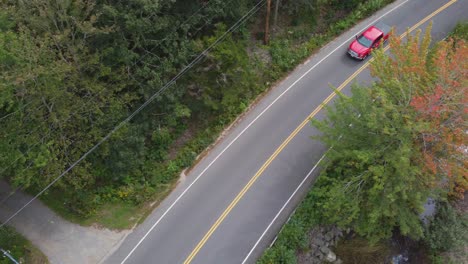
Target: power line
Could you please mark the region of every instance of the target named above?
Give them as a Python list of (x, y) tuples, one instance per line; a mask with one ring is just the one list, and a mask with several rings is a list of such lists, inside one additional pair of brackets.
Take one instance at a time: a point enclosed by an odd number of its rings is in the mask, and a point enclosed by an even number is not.
[[(194, 17), (204, 9), (207, 8), (212, 0), (209, 0), (206, 4), (202, 4), (202, 6), (196, 11), (193, 14), (177, 27), (175, 27), (173, 31), (166, 35), (166, 37), (161, 40), (158, 40), (159, 43), (151, 48), (149, 51), (144, 51), (147, 52), (145, 55), (141, 56), (139, 60), (131, 64), (130, 67), (134, 66), (141, 61), (144, 56), (145, 58), (147, 54), (152, 52), (153, 51), (170, 36), (170, 35), (175, 33), (185, 25)], [(25, 109), (26, 109), (27, 106), (31, 104), (31, 102), (29, 102), (21, 107), (21, 108), (11, 113), (9, 113), (4, 116), (0, 117), (0, 121), (1, 121), (20, 112)], [(44, 105), (40, 105), (34, 109), (34, 111), (29, 112), (32, 113), (44, 107)], [(90, 98), (96, 97), (100, 92), (107, 89), (103, 89), (100, 91), (95, 95)], [(119, 63), (115, 63), (109, 66), (111, 68), (114, 66), (118, 64)], [(59, 96), (55, 96), (50, 100), (54, 100)], [(46, 119), (47, 121), (50, 117), (50, 116)], [(207, 22), (206, 24), (202, 27), (206, 26)], [(228, 2), (230, 3), (232, 0)]]
[[(0, 175), (3, 173), (20, 159), (21, 159), (23, 155), (31, 151), (34, 147), (43, 143), (43, 141), (51, 135), (53, 131), (58, 128), (52, 129), (52, 128), (48, 130), (46, 135), (42, 136), (42, 138), (38, 140), (33, 144), (29, 146), (27, 150), (23, 152), (14, 160), (8, 165), (3, 167), (0, 171)], [(14, 195), (14, 194), (26, 185), (22, 184), (0, 201), (0, 205), (4, 204), (8, 199)], [(187, 22), (204, 8), (207, 8), (211, 0), (209, 0), (204, 6), (200, 8), (193, 14), (183, 23), (178, 26), (181, 27), (187, 23)], [(199, 31), (209, 24), (209, 19), (204, 19), (205, 23), (201, 27), (197, 28), (197, 31), (191, 35), (196, 35)], [(86, 104), (83, 104), (78, 110), (70, 114), (66, 120), (61, 123), (66, 123), (70, 118), (80, 110), (85, 107)], [(167, 37), (159, 41), (159, 45), (153, 46), (152, 48), (149, 52), (150, 52), (159, 46)], [(32, 162), (31, 162), (28, 167), (22, 169), (19, 173), (21, 173), (31, 168)], [(105, 88), (89, 99), (88, 102), (101, 93)], [(234, 0), (230, 0), (224, 5), (223, 9), (230, 4)], [(40, 128), (36, 128), (38, 129), (32, 131), (28, 133), (25, 137), (27, 137), (32, 134)], [(141, 85), (143, 84), (137, 80), (132, 76), (130, 77)], [(135, 62), (132, 64), (135, 65), (142, 60), (139, 60)], [(94, 123), (88, 128), (90, 129), (94, 127)], [(67, 146), (68, 147), (72, 147), (73, 143)], [(176, 32), (178, 28), (176, 28), (172, 33)], [(68, 159), (68, 164), (72, 164), (71, 163)], [(38, 109), (42, 107), (38, 107)]]
[(10, 259), (13, 263), (18, 264), (20, 263), (7, 251), (1, 248), (0, 247), (0, 252), (2, 252), (4, 256)]
[[(185, 25), (202, 10), (208, 7), (212, 0), (210, 0), (201, 7), (193, 14), (170, 33), (171, 34), (175, 33), (179, 29)], [(39, 145), (47, 138), (51, 135), (53, 131), (58, 128), (52, 129), (51, 127), (45, 135), (41, 137), (41, 139), (37, 141), (33, 144), (29, 146), (27, 150), (21, 153), (23, 155), (29, 152), (33, 148), (38, 145)], [(79, 113), (77, 112), (85, 108), (87, 104), (84, 104), (74, 112), (70, 113), (69, 116), (61, 123), (66, 123), (71, 119), (73, 115)], [(4, 173), (5, 171), (18, 161), (21, 157), (21, 155), (13, 161), (8, 165), (3, 168), (0, 172), (0, 174)], [(155, 49), (169, 37), (167, 35), (165, 38), (159, 41), (158, 45), (152, 47), (148, 52), (151, 53)], [(106, 90), (107, 89), (102, 89), (92, 96), (90, 98), (87, 102), (89, 102)], [(40, 127), (37, 127), (24, 136), (27, 137), (40, 129)], [(196, 34), (199, 30), (207, 25), (209, 20), (205, 20), (205, 24), (196, 30)], [(130, 67), (134, 66), (142, 60), (140, 59), (133, 63)], [(18, 109), (16, 112), (8, 114), (0, 119), (1, 120), (6, 117), (19, 111)], [(11, 136), (9, 135), (15, 134), (16, 131), (9, 134), (3, 135), (6, 137)], [(45, 107), (42, 105), (33, 110), (36, 111), (39, 109)], [(233, 0), (229, 0), (225, 6), (225, 7), (229, 5)], [(43, 121), (45, 122), (50, 119), (50, 115)], [(59, 96), (57, 96), (51, 99), (54, 100)], [(94, 122), (90, 127), (91, 129), (94, 125)], [(116, 65), (116, 64), (109, 66), (112, 67)], [(133, 76), (130, 77), (135, 80)], [(147, 52), (143, 57), (147, 55)]]
[[(51, 127), (47, 132), (47, 134), (33, 144), (29, 146), (27, 150), (23, 152), (14, 160), (8, 165), (1, 169), (0, 174), (4, 173), (4, 172), (19, 160), (27, 153), (28, 153), (36, 146), (42, 144), (42, 142), (52, 134), (53, 130), (59, 129), (57, 127), (53, 129)], [(212, 0), (210, 0), (201, 7), (193, 14), (176, 28), (172, 33), (174, 33), (189, 21), (203, 9), (208, 7)], [(78, 111), (84, 108), (87, 104), (83, 104), (81, 107), (74, 112), (69, 114), (69, 116), (61, 123), (65, 123), (72, 118), (73, 115), (78, 113)], [(200, 27), (197, 30), (193, 35), (197, 34), (197, 33), (209, 23), (209, 19), (205, 19), (205, 23)], [(37, 128), (29, 132), (25, 137), (27, 137), (40, 129), (40, 127)], [(157, 48), (167, 37), (163, 38), (165, 39), (160, 40), (159, 45), (153, 46), (150, 52)], [(103, 89), (95, 95), (90, 98), (88, 102), (100, 94), (100, 93), (106, 89)], [(229, 0), (224, 6), (223, 8), (227, 7), (233, 0)], [(142, 83), (138, 81), (132, 76), (130, 76), (133, 80), (138, 82), (139, 85), (142, 85)], [(2, 136), (7, 137), (14, 134), (16, 132), (12, 132), (14, 133), (4, 135)], [(134, 66), (141, 61), (141, 59), (133, 63)], [(95, 124), (93, 123), (89, 128), (91, 129)], [(23, 169), (20, 173), (24, 171), (30, 167)], [(40, 105), (36, 110), (42, 107), (44, 107)], [(51, 117), (49, 116), (45, 121), (46, 121)], [(73, 144), (66, 146), (69, 147), (73, 145)], [(0, 202), (1, 205), (4, 202)], [(146, 56), (146, 54), (142, 56)]]
[[(0, 175), (3, 173), (20, 159), (25, 154), (32, 150), (36, 146), (42, 144), (45, 139), (49, 137), (52, 133), (52, 131), (58, 128), (52, 129), (52, 128), (48, 130), (47, 134), (43, 136), (33, 144), (29, 146), (27, 150), (23, 152), (14, 160), (8, 165), (3, 167), (0, 171)], [(203, 9), (207, 8), (212, 0), (210, 0), (201, 7), (187, 19), (172, 31), (170, 34), (174, 33), (188, 22)], [(8, 199), (25, 186), (26, 185), (22, 184), (0, 201), (0, 205), (4, 204)], [(84, 104), (78, 109), (69, 115), (70, 116), (61, 123), (65, 123), (72, 118), (72, 115), (77, 114), (79, 110), (83, 109), (86, 104)], [(197, 28), (197, 31), (191, 35), (195, 35), (203, 28), (209, 23), (209, 19), (204, 19), (205, 23), (201, 27)], [(158, 44), (146, 52), (150, 53), (169, 37), (165, 37), (164, 39), (160, 40)], [(20, 109), (1, 118), (0, 117), (0, 121), (5, 118), (9, 116), (14, 114), (23, 109)], [(100, 94), (100, 93), (106, 89), (103, 89), (93, 96), (91, 96), (88, 102)], [(40, 129), (38, 128), (30, 132), (24, 137), (27, 137)], [(22, 169), (20, 173), (24, 172), (32, 166), (28, 166), (27, 168)], [(233, 0), (229, 0), (223, 8), (229, 5)], [(36, 108), (35, 111), (39, 110), (39, 109), (44, 107), (43, 105)], [(133, 63), (133, 66), (141, 61), (141, 59)], [(88, 128), (90, 129), (94, 127), (94, 123)], [(136, 79), (132, 76), (130, 77), (136, 81)], [(49, 116), (45, 121), (49, 120)], [(72, 144), (67, 147), (70, 147), (74, 144)], [(27, 105), (31, 104), (30, 101)], [(115, 64), (109, 67), (115, 66)], [(25, 105), (23, 108), (27, 106)], [(147, 54), (143, 55), (146, 56)]]
[[(19, 160), (27, 153), (31, 151), (34, 147), (43, 143), (43, 141), (51, 135), (53, 131), (58, 128), (52, 129), (52, 128), (48, 130), (47, 134), (43, 136), (40, 140), (38, 140), (33, 144), (29, 146), (27, 150), (23, 152), (14, 160), (8, 165), (3, 167), (0, 171), (0, 175), (2, 174), (9, 168)], [(179, 28), (186, 24), (189, 20), (197, 14), (203, 9), (208, 7), (211, 1), (210, 0), (201, 7), (193, 14), (189, 18), (179, 25)], [(18, 186), (14, 191), (9, 193), (5, 198), (0, 201), (0, 205), (4, 203), (19, 190), (23, 188), (26, 185), (22, 184), (22, 185)], [(209, 24), (210, 19), (204, 19), (205, 23), (201, 27), (197, 28), (197, 31), (191, 35), (196, 35), (199, 31)], [(86, 104), (83, 104), (78, 110), (70, 114), (66, 120), (61, 123), (64, 123), (71, 119), (74, 114), (78, 113), (78, 111), (85, 107)], [(163, 38), (165, 39), (160, 40), (159, 44), (153, 47), (149, 52), (150, 52), (159, 46), (167, 37)], [(22, 169), (20, 173), (21, 173), (27, 170), (31, 167), (32, 163), (27, 167)], [(89, 99), (88, 102), (101, 93), (105, 88)], [(229, 0), (224, 6), (223, 8), (227, 7), (234, 0)], [(36, 128), (38, 129), (32, 131), (28, 133), (25, 137), (27, 137), (32, 134), (40, 128)], [(136, 81), (141, 85), (143, 85), (132, 76), (130, 77)], [(132, 64), (135, 65), (142, 60), (140, 59)], [(171, 33), (174, 33), (179, 29), (175, 27), (175, 30)], [(88, 128), (90, 129), (94, 127), (94, 123)], [(73, 146), (73, 143), (69, 145), (68, 144), (67, 148)], [(71, 165), (71, 162), (67, 163)], [(47, 117), (46, 121), (49, 119)]]
[(13, 112), (7, 114), (1, 117), (0, 116), (0, 121), (1, 121), (8, 118), (8, 117), (13, 115), (25, 108), (33, 102), (29, 102), (23, 106), (19, 109)]
[(109, 139), (113, 134), (130, 121), (136, 115), (140, 112), (156, 98), (167, 89), (171, 86), (182, 76), (202, 59), (211, 50), (223, 40), (227, 35), (235, 30), (248, 19), (260, 9), (265, 0), (261, 0), (232, 26), (226, 31), (214, 42), (202, 52), (191, 62), (186, 66), (174, 77), (159, 90), (155, 93), (129, 116), (122, 121), (96, 144), (85, 153), (76, 161), (57, 177), (42, 190), (32, 198), (5, 221), (0, 226), (1, 228), (17, 215), (47, 190), (60, 179), (70, 171), (103, 143)]
[[(176, 33), (178, 29), (182, 28), (185, 25), (203, 9), (208, 8), (212, 0), (210, 0), (201, 7), (187, 19), (177, 27), (169, 34), (166, 37), (159, 41), (158, 45), (154, 46), (145, 54), (141, 57), (145, 57), (149, 53), (151, 53), (155, 49), (168, 38), (170, 34)], [(29, 145), (27, 150), (23, 152), (13, 161), (8, 165), (3, 168), (0, 172), (0, 174), (4, 173), (4, 172), (19, 160), (22, 156), (30, 151), (36, 146), (39, 145), (47, 138), (51, 135), (53, 131), (58, 128), (52, 129), (52, 128), (48, 130), (47, 134), (30, 146)], [(73, 115), (78, 113), (78, 111), (86, 107), (86, 104), (83, 104), (80, 108), (70, 114), (62, 123), (69, 121)], [(204, 19), (205, 23), (200, 27), (197, 30), (193, 35), (197, 34), (197, 33), (209, 23), (209, 19)], [(100, 94), (107, 89), (103, 89), (94, 95), (90, 97), (90, 99), (86, 102), (89, 102)], [(29, 136), (40, 129), (40, 127), (37, 127), (24, 136), (25, 137)], [(6, 137), (13, 135), (17, 136), (16, 131), (9, 134), (3, 135)], [(142, 58), (133, 63), (131, 67), (136, 65), (137, 63), (141, 62)], [(229, 0), (224, 6), (223, 8), (227, 7), (233, 0)], [(42, 105), (38, 107), (37, 106), (36, 110), (45, 107)], [(50, 119), (50, 115), (44, 120), (44, 122)], [(136, 79), (131, 75), (129, 76), (136, 81)], [(91, 129), (94, 125), (94, 122), (90, 127)], [(140, 85), (142, 83), (137, 81)], [(113, 67), (115, 64), (109, 67)], [(52, 100), (58, 97), (52, 98)]]

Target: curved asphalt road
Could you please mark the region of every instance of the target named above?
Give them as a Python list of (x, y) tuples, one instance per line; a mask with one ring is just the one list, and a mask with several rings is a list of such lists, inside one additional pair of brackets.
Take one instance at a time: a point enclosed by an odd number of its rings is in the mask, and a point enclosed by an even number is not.
[[(347, 45), (352, 37), (377, 19), (395, 27), (399, 35), (451, 1), (447, 0), (397, 0), (396, 2), (358, 25), (329, 44), (307, 62), (299, 67), (285, 80), (279, 84), (253, 109), (230, 132), (190, 173), (187, 177), (174, 191), (133, 233), (128, 236), (110, 257), (104, 263), (156, 263), (160, 264), (195, 263), (205, 264), (253, 263), (271, 242), (294, 208), (306, 192), (317, 172), (313, 172), (304, 180), (325, 151), (324, 147), (309, 137), (317, 132), (307, 124), (276, 154), (267, 167), (261, 168), (288, 137), (331, 93), (330, 84), (338, 87), (365, 63), (350, 59), (345, 54)], [(439, 40), (446, 36), (459, 20), (468, 20), (468, 0), (458, 0), (433, 16), (433, 40)], [(355, 78), (360, 82), (367, 82), (372, 79), (365, 70)], [(247, 184), (248, 188), (232, 208), (226, 210)], [(304, 182), (282, 211), (284, 205), (303, 181)], [(320, 111), (314, 118), (319, 118), (324, 114)], [(427, 22), (420, 26), (425, 28)], [(350, 91), (346, 86), (344, 92)]]

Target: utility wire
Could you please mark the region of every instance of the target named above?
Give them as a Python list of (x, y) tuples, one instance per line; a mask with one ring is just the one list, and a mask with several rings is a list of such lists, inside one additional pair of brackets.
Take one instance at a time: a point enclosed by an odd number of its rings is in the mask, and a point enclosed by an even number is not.
[[(47, 138), (51, 135), (53, 131), (58, 128), (52, 129), (52, 128), (48, 130), (47, 134), (43, 136), (40, 140), (38, 140), (33, 144), (29, 146), (27, 150), (21, 153), (14, 161), (10, 162), (11, 163), (0, 170), (0, 175), (2, 174), (9, 168), (19, 160), (25, 154), (32, 150), (36, 146), (41, 144)], [(193, 14), (183, 23), (179, 25), (179, 28), (186, 24), (188, 21), (204, 8), (208, 6), (211, 0), (204, 5), (204, 6), (200, 8)], [(21, 185), (13, 192), (12, 192), (5, 198), (0, 201), (0, 205), (4, 203), (13, 195), (20, 189), (25, 185)], [(70, 114), (66, 120), (62, 123), (66, 122), (73, 117), (72, 115), (77, 113), (80, 109), (85, 107), (85, 103), (81, 108), (74, 112)], [(208, 24), (209, 20), (205, 18), (205, 23), (200, 27), (197, 30), (194, 35), (196, 34), (203, 28)], [(27, 137), (32, 134), (40, 128), (38, 128), (30, 132), (24, 137)], [(88, 102), (101, 93), (105, 88), (89, 99)], [(160, 41), (158, 45), (154, 46), (150, 51), (154, 49), (167, 38), (167, 37)], [(233, 0), (229, 0), (223, 8), (227, 7)], [(138, 81), (132, 76), (130, 77), (141, 85), (143, 84)], [(22, 169), (20, 173), (30, 168), (30, 165), (26, 168)], [(178, 28), (176, 28), (172, 33), (176, 32)], [(94, 127), (94, 123), (88, 128)], [(140, 60), (132, 65), (136, 65)], [(73, 146), (72, 144), (67, 147)], [(47, 121), (48, 119), (44, 120)]]
[(8, 252), (10, 251), (5, 250), (1, 248), (0, 247), (0, 252), (2, 252), (5, 257), (9, 258), (12, 262), (16, 264), (21, 264)]
[[(30, 145), (26, 151), (21, 153), (23, 155), (20, 155), (13, 161), (11, 163), (0, 170), (0, 175), (2, 174), (9, 168), (19, 160), (25, 154), (32, 150), (36, 146), (41, 144), (47, 138), (52, 134), (53, 130), (55, 130), (58, 128), (52, 129), (52, 128), (48, 130), (47, 134), (43, 136), (40, 140), (37, 140), (34, 144)], [(26, 185), (22, 184), (12, 191), (5, 197), (0, 201), (0, 205), (4, 204), (4, 203), (18, 191), (22, 189)], [(209, 0), (204, 6), (200, 8), (193, 14), (183, 23), (179, 25), (179, 28), (186, 24), (188, 21), (204, 8), (208, 6), (211, 0)], [(200, 27), (197, 30), (193, 35), (195, 35), (202, 29), (209, 24), (209, 19), (204, 19), (205, 23)], [(84, 105), (74, 112), (70, 114), (66, 120), (61, 123), (64, 123), (71, 119), (72, 115), (77, 113), (81, 109), (85, 107), (85, 103)], [(154, 46), (149, 52), (153, 50), (167, 38), (167, 37), (161, 40), (160, 40), (158, 45)], [(105, 88), (89, 99), (88, 102), (101, 93)], [(29, 166), (21, 170), (20, 174), (21, 173), (29, 169), (32, 164), (29, 165)], [(32, 134), (40, 128), (36, 128), (38, 129), (32, 131), (25, 136), (26, 137)], [(233, 0), (229, 0), (223, 8), (229, 5)], [(130, 77), (141, 85), (143, 84), (137, 80), (132, 76)], [(94, 127), (94, 123), (88, 128), (90, 129)], [(176, 32), (178, 28), (176, 28), (172, 33)], [(132, 64), (136, 65), (140, 60)], [(66, 147), (72, 147), (73, 143), (72, 144)], [(70, 160), (68, 164), (71, 164)], [(40, 109), (41, 107), (36, 108)]]
[(265, 0), (261, 0), (240, 19), (207, 48), (202, 52), (191, 62), (186, 66), (174, 77), (159, 90), (155, 93), (129, 116), (122, 121), (96, 144), (85, 153), (76, 161), (57, 177), (35, 196), (19, 209), (0, 225), (0, 229), (4, 226), (41, 195), (60, 179), (70, 171), (90, 154), (106, 141), (117, 131), (126, 124), (164, 91), (171, 86), (182, 76), (202, 59), (211, 50), (224, 39), (227, 35), (235, 30), (261, 8), (265, 4)]
[[(177, 33), (177, 30), (181, 28), (203, 9), (207, 8), (212, 0), (210, 0), (201, 7), (193, 14), (176, 28), (171, 34)], [(47, 138), (52, 134), (53, 129), (49, 129), (46, 135), (42, 137), (42, 138), (32, 145), (28, 147), (28, 149), (24, 152), (22, 154), (28, 153), (32, 148), (40, 144)], [(158, 45), (154, 46), (142, 56), (146, 56), (149, 52), (150, 54), (155, 49), (168, 38), (170, 34), (169, 34), (165, 38), (159, 41)], [(3, 173), (20, 159), (21, 155), (13, 161), (8, 165), (1, 170), (0, 173), (1, 175)], [(62, 123), (66, 122), (70, 120), (74, 114), (77, 114), (79, 110), (85, 108), (86, 104), (83, 104), (79, 109), (69, 115)], [(89, 102), (100, 94), (107, 89), (103, 89), (91, 97), (87, 102)], [(194, 35), (196, 34), (203, 28), (208, 24), (209, 20), (205, 19), (205, 23), (200, 27), (197, 30)], [(40, 129), (40, 126), (31, 131), (23, 137), (27, 137)], [(224, 6), (223, 8), (227, 7), (233, 0), (229, 0)], [(141, 57), (139, 60), (133, 63), (131, 67), (135, 66), (137, 63), (141, 62)], [(4, 135), (6, 137), (16, 133), (12, 131), (12, 133)], [(38, 107), (37, 106), (36, 110), (45, 107), (42, 105)], [(47, 121), (50, 117), (50, 115), (43, 121)], [(136, 80), (133, 76), (129, 76), (134, 80)], [(90, 127), (91, 129), (94, 125), (94, 122)], [(138, 82), (141, 86), (141, 82), (136, 81)], [(115, 64), (109, 67), (113, 67)], [(55, 96), (52, 100), (56, 98)]]
[[(41, 137), (41, 139), (37, 141), (33, 144), (24, 152), (22, 152), (22, 156), (32, 150), (31, 149), (40, 144), (47, 138), (51, 135), (53, 131), (58, 128), (52, 129), (51, 127), (45, 135)], [(188, 22), (203, 9), (208, 7), (209, 3), (213, 0), (210, 0), (187, 19), (177, 27), (169, 34), (173, 34)], [(69, 115), (62, 123), (66, 123), (71, 119), (73, 115), (78, 113), (78, 111), (86, 107), (87, 104), (84, 104), (74, 112)], [(1, 169), (0, 174), (4, 173), (5, 171), (18, 161), (21, 157), (21, 155), (13, 161), (8, 165)], [(89, 102), (107, 89), (102, 89), (94, 95), (90, 97), (90, 99), (86, 102)], [(162, 42), (169, 37), (165, 37), (165, 38), (159, 41), (158, 45), (152, 47), (149, 51), (150, 52), (157, 48)], [(29, 136), (40, 129), (40, 127), (37, 127), (24, 136), (25, 137)], [(131, 68), (142, 60), (140, 59), (132, 64)], [(45, 107), (42, 105), (35, 109), (35, 111), (40, 110), (38, 109)], [(208, 20), (205, 20), (205, 24), (201, 28), (205, 27), (208, 23)], [(10, 134), (6, 134), (5, 137), (7, 137), (15, 133), (14, 131)], [(233, 0), (231, 0), (224, 6), (228, 6)], [(44, 121), (45, 122), (50, 118), (50, 114)], [(136, 79), (133, 76), (130, 77), (134, 80)], [(90, 127), (91, 129), (94, 125), (94, 122)], [(199, 27), (196, 32), (197, 33), (200, 29)], [(109, 66), (111, 67), (116, 66), (115, 65)], [(6, 116), (12, 115), (11, 113)], [(54, 100), (56, 97), (51, 99)], [(0, 120), (4, 118), (3, 116)], [(146, 56), (146, 54), (142, 56)], [(15, 113), (19, 111), (13, 112)]]
[[(37, 140), (34, 144), (30, 145), (26, 151), (21, 153), (16, 159), (6, 166), (0, 170), (0, 175), (2, 174), (9, 168), (19, 160), (25, 154), (32, 150), (36, 146), (41, 144), (47, 138), (52, 134), (53, 130), (55, 130), (58, 128), (52, 129), (52, 128), (48, 130), (47, 134), (43, 136), (40, 140)], [(208, 2), (198, 9), (198, 10), (182, 23), (172, 32), (169, 34), (173, 34), (184, 25), (186, 25), (193, 17), (199, 13), (202, 9), (207, 8), (211, 0), (208, 1)], [(7, 200), (24, 187), (24, 183), (12, 191), (5, 197), (0, 201), (0, 205), (4, 204)], [(78, 110), (70, 114), (67, 119), (61, 123), (64, 123), (71, 119), (73, 115), (78, 113), (78, 111), (85, 107), (86, 104), (83, 104)], [(191, 35), (195, 35), (209, 23), (209, 19), (204, 19), (205, 23), (200, 27), (198, 27), (196, 32)], [(158, 45), (154, 46), (148, 51), (145, 51), (150, 53), (168, 38), (167, 36), (163, 39), (158, 41)], [(105, 90), (105, 88), (93, 96), (91, 96), (88, 102)], [(40, 129), (38, 128), (30, 132), (24, 137), (27, 137)], [(28, 166), (27, 168), (22, 169), (20, 173), (24, 172), (32, 166)], [(233, 0), (229, 0), (223, 8), (229, 5)], [(133, 67), (142, 60), (141, 59), (133, 63)], [(132, 76), (130, 77), (136, 81), (141, 85), (143, 85)], [(44, 107), (43, 105), (36, 108), (36, 111)], [(90, 129), (94, 127), (94, 123), (88, 128)], [(8, 116), (17, 112), (16, 112), (6, 115)], [(73, 143), (72, 144), (67, 147), (72, 147)], [(49, 116), (45, 121), (49, 120)], [(111, 66), (112, 68), (115, 64)], [(4, 118), (2, 117), (0, 121)], [(68, 163), (71, 164), (71, 162)]]
[(10, 116), (11, 116), (24, 109), (33, 102), (28, 102), (19, 109), (13, 112), (7, 114), (1, 117), (0, 120), (1, 121), (8, 118)]
[[(138, 60), (130, 65), (131, 68), (141, 61), (144, 56), (145, 58), (147, 54), (150, 53), (166, 40), (167, 40), (169, 36), (175, 33), (185, 25), (194, 17), (204, 9), (209, 6), (209, 5), (212, 0), (210, 0), (205, 4), (204, 4), (188, 18), (171, 32), (171, 33), (166, 35), (166, 37), (161, 40), (158, 40), (158, 44), (152, 47), (149, 51), (144, 51), (148, 53), (144, 55)], [(25, 109), (26, 109), (27, 106), (31, 104), (31, 102), (29, 102), (21, 107), (21, 108), (16, 110), (16, 111), (9, 113), (1, 117), (0, 116), (0, 121), (1, 121), (20, 112)], [(43, 103), (41, 105), (37, 107), (33, 111), (29, 112), (32, 113), (44, 107)], [(95, 95), (91, 97), (95, 97), (101, 92), (106, 89), (104, 89), (100, 91)], [(108, 67), (110, 67), (111, 68), (116, 65), (118, 64), (116, 63)], [(50, 100), (54, 100), (59, 96), (55, 96)], [(204, 27), (207, 24), (205, 23)], [(48, 120), (49, 116), (46, 120)], [(229, 1), (230, 2), (233, 0)]]

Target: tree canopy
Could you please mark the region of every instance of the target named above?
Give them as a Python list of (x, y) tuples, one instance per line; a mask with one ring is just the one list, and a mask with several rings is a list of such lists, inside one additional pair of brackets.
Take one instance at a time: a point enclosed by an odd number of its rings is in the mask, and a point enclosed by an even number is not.
[[(128, 1), (84, 0), (62, 1), (12, 1), (0, 2), (0, 175), (16, 186), (36, 190), (44, 187), (147, 99), (199, 53), (218, 31), (224, 28), (222, 21), (230, 25), (253, 6), (249, 1), (168, 1), (164, 0), (144, 1), (136, 0)], [(161, 174), (161, 166), (169, 160), (168, 150), (175, 140), (187, 129), (189, 118), (196, 122), (197, 116), (210, 111), (213, 105), (221, 105), (224, 91), (215, 86), (207, 85), (206, 94), (217, 92), (221, 94), (214, 98), (207, 96), (198, 97), (188, 93), (190, 80), (186, 77), (159, 97), (129, 125), (117, 133), (89, 159), (85, 160), (57, 185), (58, 189), (66, 190), (78, 200), (95, 202), (101, 196), (128, 197), (138, 202), (161, 186), (167, 185), (169, 178)], [(222, 48), (213, 51), (213, 65), (222, 59)], [(242, 74), (232, 67), (230, 76), (241, 79)], [(225, 73), (219, 71), (211, 75), (217, 78)], [(239, 58), (233, 58), (229, 65), (236, 64)], [(217, 106), (221, 114), (225, 110)]]
[[(48, 184), (180, 71), (202, 51), (211, 44), (258, 2), (247, 1), (199, 0), (137, 0), (121, 1), (99, 0), (41, 0), (29, 1), (7, 0), (0, 3), (0, 177), (14, 185), (35, 193)], [(263, 11), (259, 12), (205, 56), (199, 64), (151, 103), (131, 121), (57, 183), (51, 191), (59, 194), (61, 205), (67, 210), (82, 216), (91, 215), (96, 205), (114, 201), (143, 202), (156, 193), (166, 193), (183, 168), (189, 167), (199, 153), (212, 142), (218, 133), (249, 105), (251, 101), (284, 72), (295, 66), (319, 41), (326, 41), (324, 36), (298, 50), (292, 45), (289, 25), (307, 21), (292, 37), (302, 41), (322, 27), (313, 28), (320, 21), (325, 24), (336, 19), (328, 14), (340, 9), (346, 14), (348, 1), (308, 0), (300, 1), (282, 0), (278, 25), (283, 26), (285, 44), (258, 48), (256, 43), (263, 28)], [(362, 6), (352, 18), (356, 20), (378, 7), (374, 5), (369, 8)], [(261, 61), (262, 56), (272, 60)], [(352, 0), (355, 4), (366, 1)]]
[(323, 133), (317, 138), (330, 147), (323, 172), (312, 192), (317, 200), (317, 208), (326, 222), (335, 223), (342, 227), (349, 227), (374, 242), (390, 236), (395, 229), (413, 238), (419, 238), (424, 234), (419, 216), (428, 197), (440, 197), (446, 194), (461, 195), (467, 189), (466, 158), (466, 124), (462, 119), (466, 117), (467, 89), (467, 42), (449, 40), (430, 47), (430, 27), (424, 36), (420, 38), (420, 32), (404, 41), (394, 36), (390, 41), (390, 55), (384, 54), (383, 50), (376, 51), (371, 66), (371, 72), (377, 81), (369, 87), (354, 84), (350, 98), (340, 93), (334, 107), (327, 107), (327, 116), (323, 121), (314, 120), (313, 124)]

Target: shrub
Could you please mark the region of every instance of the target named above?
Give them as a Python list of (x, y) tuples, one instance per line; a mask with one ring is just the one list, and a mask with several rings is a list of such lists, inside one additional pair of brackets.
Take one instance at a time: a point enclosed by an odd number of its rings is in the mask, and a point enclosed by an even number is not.
[(260, 264), (293, 264), (297, 263), (295, 252), (295, 251), (283, 245), (280, 245), (266, 250), (263, 256), (257, 263)]
[(466, 245), (468, 244), (468, 236), (467, 232), (468, 228), (468, 218), (466, 214), (459, 214), (448, 202), (440, 202), (437, 206), (438, 210), (434, 218), (428, 227), (425, 232), (425, 242), (430, 249), (435, 252), (441, 252), (449, 250), (459, 246)]
[(468, 41), (468, 22), (460, 22), (462, 23), (458, 23), (453, 31), (450, 35), (453, 37), (462, 39)]
[[(13, 228), (8, 227), (0, 228), (0, 248), (8, 251), (15, 259), (21, 263), (26, 263), (37, 264), (39, 263), (44, 264), (49, 263), (46, 257), (28, 241), (21, 235), (16, 232)], [(0, 264), (9, 264), (13, 263), (0, 252)]]
[(80, 217), (84, 218), (84, 219), (89, 217), (95, 213), (98, 205), (96, 201), (96, 195), (92, 193), (80, 191), (77, 191), (71, 198), (67, 200), (66, 205), (70, 212), (71, 212)]
[(299, 248), (303, 249), (307, 247), (307, 239), (306, 232), (304, 224), (299, 217), (294, 217), (289, 221), (287, 225), (285, 225), (277, 242), (277, 243), (286, 245), (289, 248)]

